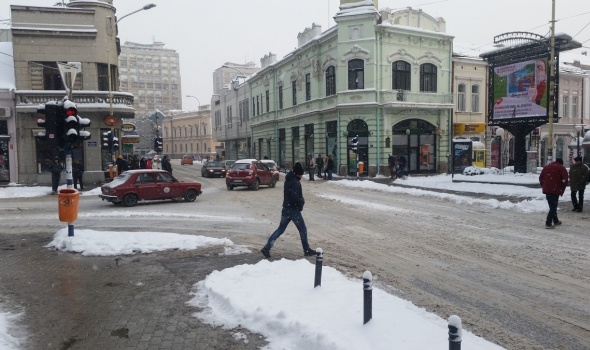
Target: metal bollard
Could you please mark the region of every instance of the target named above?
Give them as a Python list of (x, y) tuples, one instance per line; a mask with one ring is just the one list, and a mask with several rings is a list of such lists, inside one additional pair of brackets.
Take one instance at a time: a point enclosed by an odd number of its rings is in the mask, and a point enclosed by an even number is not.
[(451, 315), (448, 320), (449, 350), (461, 350), (462, 332), (462, 323), (460, 317), (455, 315)]
[(363, 275), (363, 281), (364, 299), (363, 297), (364, 305), (364, 325), (372, 319), (372, 275), (370, 271), (365, 271)]
[(317, 248), (316, 251), (316, 258), (315, 275), (314, 288), (321, 285), (322, 266), (323, 262), (323, 251), (321, 248)]

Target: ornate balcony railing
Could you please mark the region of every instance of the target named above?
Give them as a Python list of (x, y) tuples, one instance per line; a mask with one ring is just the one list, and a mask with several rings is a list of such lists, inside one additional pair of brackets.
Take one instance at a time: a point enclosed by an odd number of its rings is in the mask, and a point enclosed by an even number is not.
[[(16, 90), (16, 104), (17, 110), (25, 112), (28, 111), (36, 111), (38, 105), (43, 104), (49, 101), (57, 101), (63, 99), (66, 95), (66, 90)], [(110, 99), (108, 91), (74, 91), (72, 95), (72, 100), (77, 104), (79, 109), (83, 109), (90, 110), (94, 109), (101, 110), (106, 108), (110, 108)], [(133, 110), (134, 95), (130, 93), (116, 91), (112, 93), (112, 105), (118, 110)]]
[(414, 92), (399, 90), (394, 91), (388, 91), (381, 94), (382, 100), (383, 103), (402, 104), (407, 103), (430, 104), (440, 105), (441, 104), (452, 104), (452, 93), (438, 93), (418, 92)]

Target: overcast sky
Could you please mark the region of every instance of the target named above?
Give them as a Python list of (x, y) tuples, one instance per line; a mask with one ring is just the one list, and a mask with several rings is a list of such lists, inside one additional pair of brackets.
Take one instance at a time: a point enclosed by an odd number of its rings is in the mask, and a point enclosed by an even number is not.
[[(161, 0), (113, 0), (119, 17), (134, 11), (151, 2), (157, 4), (155, 8), (137, 13), (122, 20), (119, 24), (119, 35), (122, 43), (128, 41), (141, 43), (164, 42), (167, 48), (176, 50), (180, 55), (183, 95), (195, 95), (202, 105), (210, 103), (212, 91), (212, 71), (226, 62), (243, 63), (253, 61), (260, 67), (260, 59), (269, 52), (276, 53), (278, 60), (297, 47), (297, 34), (315, 22), (325, 30), (334, 25), (333, 17), (339, 9), (340, 0), (215, 0), (211, 1)], [(379, 0), (379, 8), (401, 9), (407, 7), (419, 8), (434, 17), (443, 17), (447, 23), (447, 34), (455, 36), (455, 42), (486, 45), (492, 42), (495, 35), (513, 31), (529, 31), (542, 35), (548, 34), (552, 0), (498, 0), (494, 1), (454, 0)], [(590, 51), (590, 7), (587, 0), (556, 0), (556, 33), (567, 33), (586, 47), (581, 50)], [(10, 15), (10, 4), (41, 6), (51, 6), (59, 0), (2, 0), (0, 7), (0, 27), (5, 28)], [(195, 99), (183, 97), (183, 110), (194, 110), (199, 105)]]

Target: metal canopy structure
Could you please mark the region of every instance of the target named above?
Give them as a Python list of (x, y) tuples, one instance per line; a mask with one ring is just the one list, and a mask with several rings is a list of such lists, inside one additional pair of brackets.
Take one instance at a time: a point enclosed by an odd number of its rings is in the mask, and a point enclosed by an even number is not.
[[(518, 60), (524, 57), (541, 57), (549, 55), (550, 49), (550, 38), (533, 33), (523, 32), (511, 32), (498, 35), (494, 37), (494, 44), (498, 45), (497, 49), (480, 54), (480, 57), (489, 62), (490, 65), (494, 65), (499, 62), (508, 63)], [(555, 52), (557, 53), (582, 47), (582, 44), (576, 41), (570, 36), (566, 34), (559, 34), (555, 36)]]

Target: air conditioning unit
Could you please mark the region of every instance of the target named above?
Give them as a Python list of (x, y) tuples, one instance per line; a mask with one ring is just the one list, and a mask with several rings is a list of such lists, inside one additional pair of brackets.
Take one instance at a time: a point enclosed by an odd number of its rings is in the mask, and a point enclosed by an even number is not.
[(0, 107), (0, 118), (6, 118), (11, 117), (11, 108), (9, 107)]
[(396, 95), (397, 102), (398, 101), (405, 101), (406, 99), (405, 91), (403, 90), (399, 90)]

